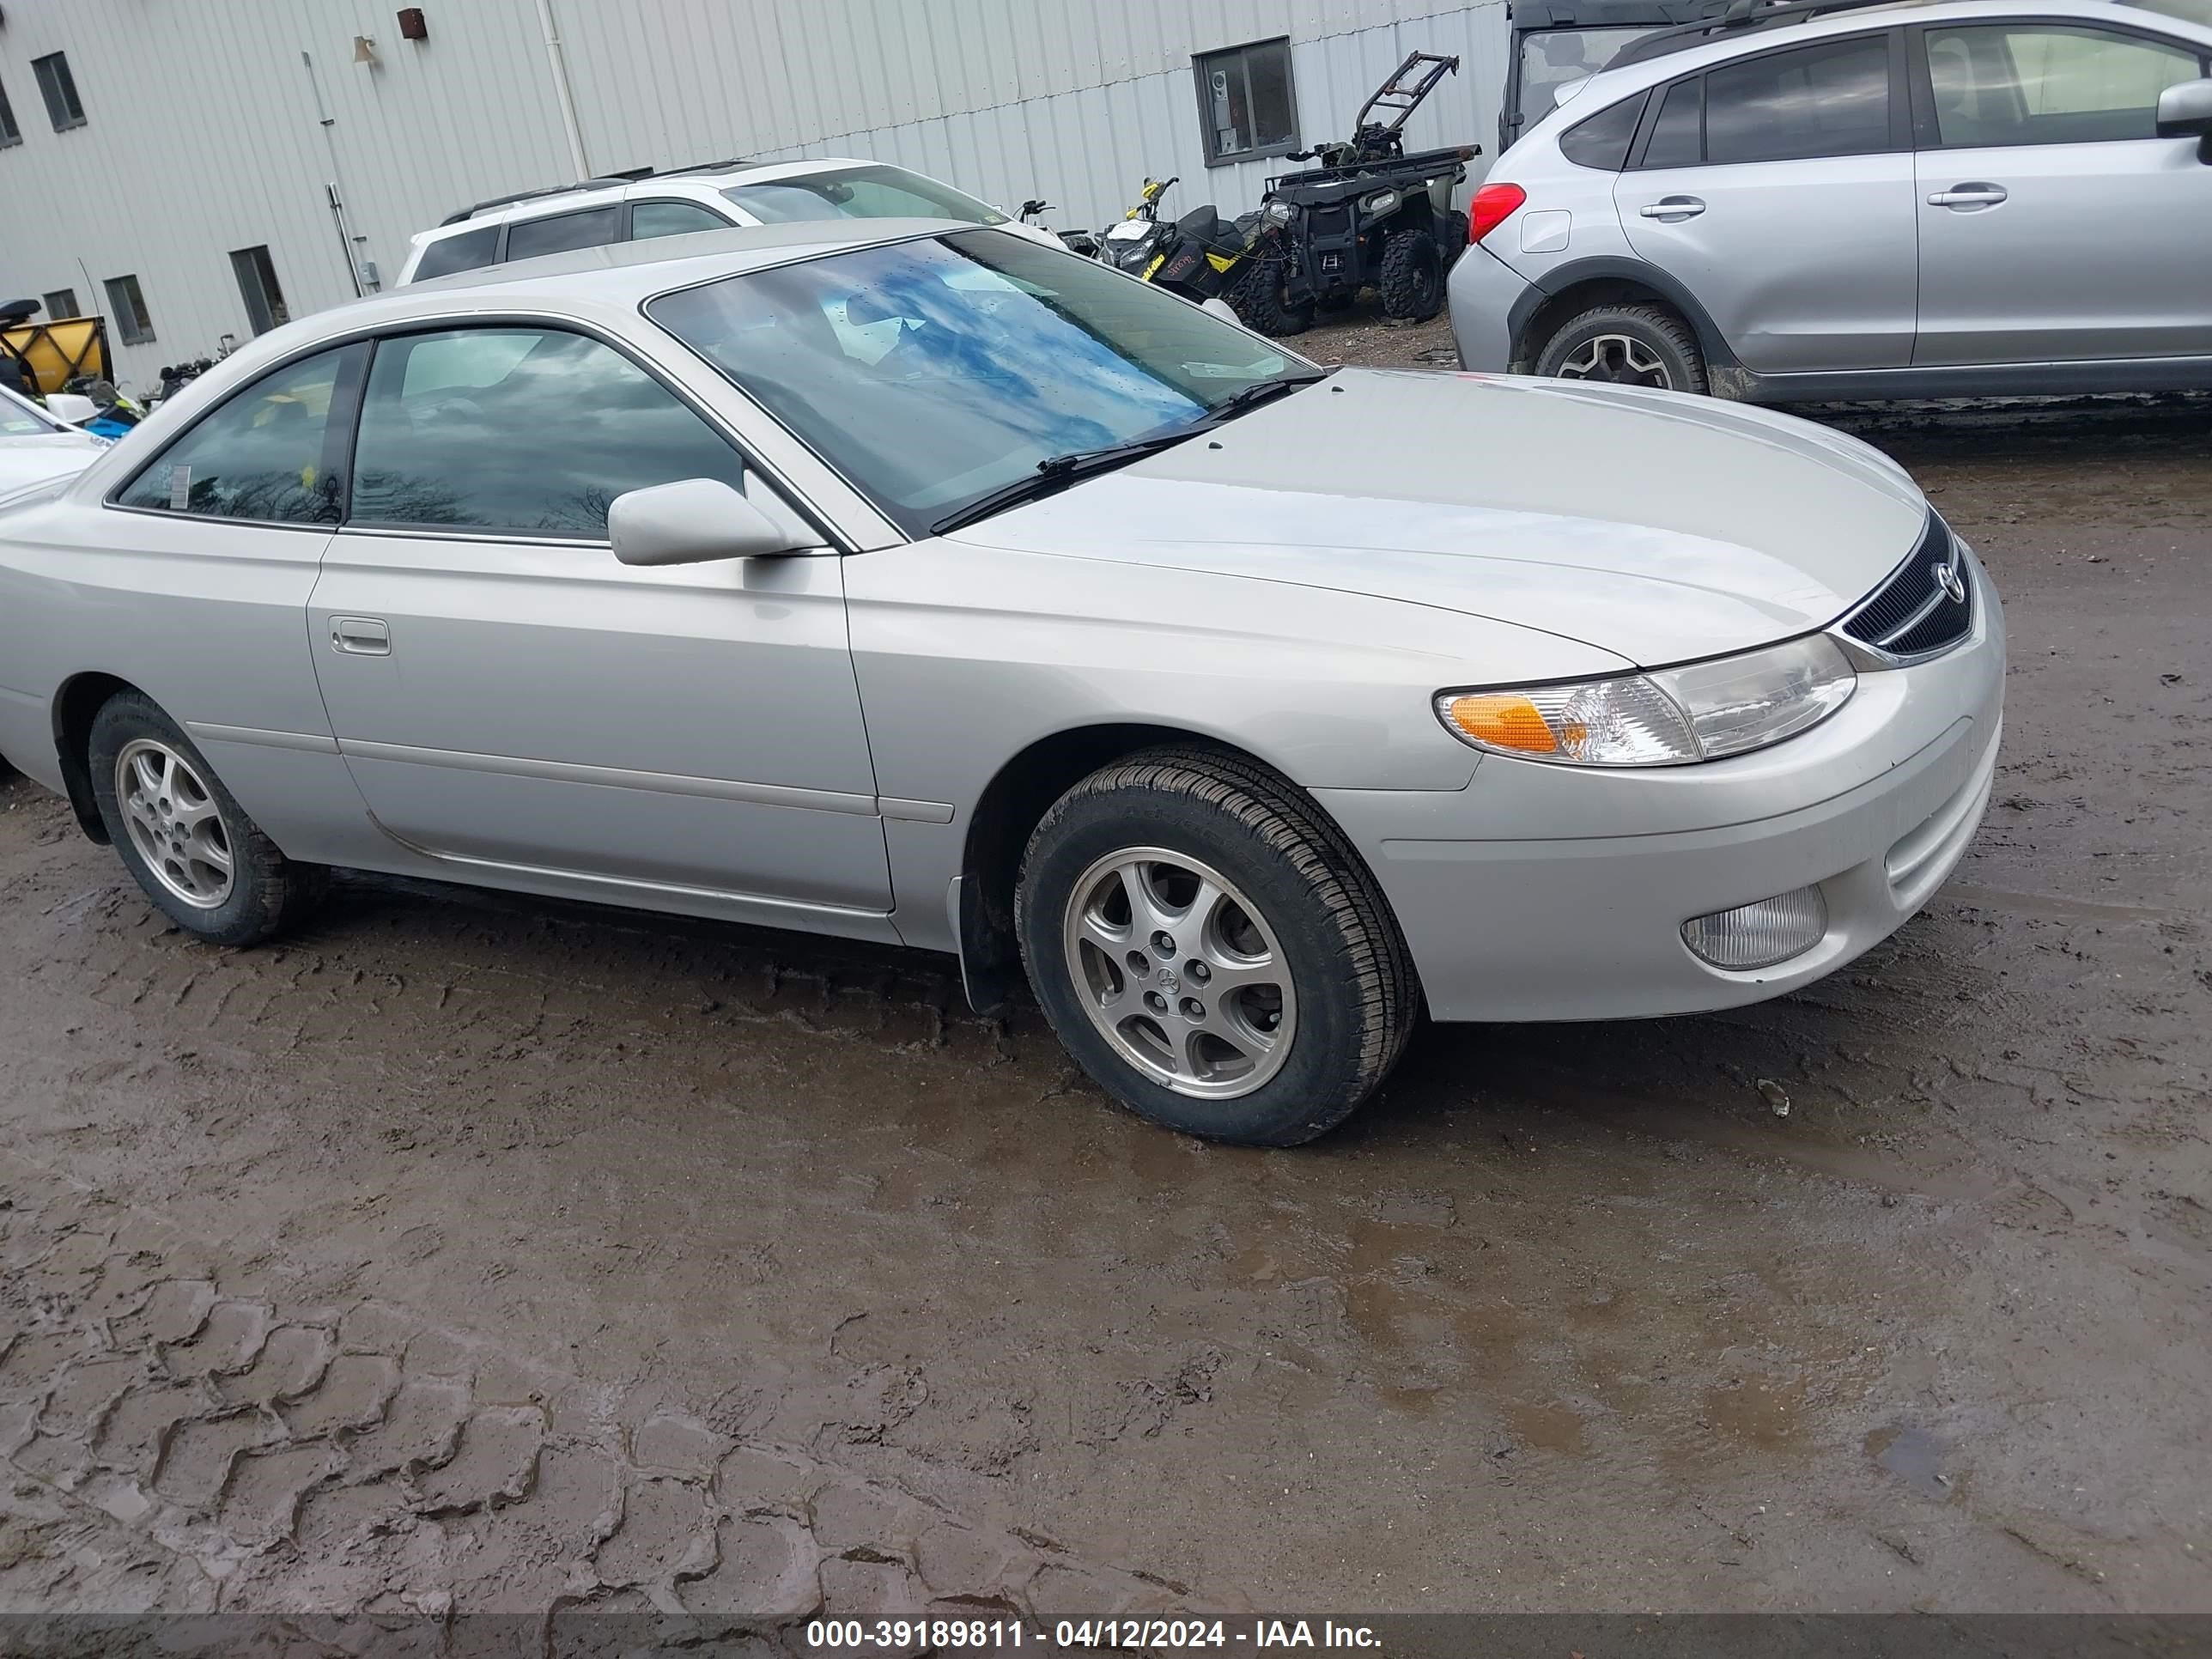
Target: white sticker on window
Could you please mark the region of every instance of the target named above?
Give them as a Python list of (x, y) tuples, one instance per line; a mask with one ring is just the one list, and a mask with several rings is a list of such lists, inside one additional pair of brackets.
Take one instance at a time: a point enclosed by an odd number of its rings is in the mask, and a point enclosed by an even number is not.
[(169, 507), (174, 511), (188, 511), (191, 469), (188, 465), (174, 465), (170, 468), (169, 486)]

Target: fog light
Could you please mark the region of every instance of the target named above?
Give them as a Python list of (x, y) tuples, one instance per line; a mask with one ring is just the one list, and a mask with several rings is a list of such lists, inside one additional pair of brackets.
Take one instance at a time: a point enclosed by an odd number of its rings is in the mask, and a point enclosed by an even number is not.
[(1818, 887), (1809, 885), (1753, 903), (1692, 919), (1682, 925), (1681, 934), (1686, 945), (1700, 958), (1715, 966), (1732, 969), (1754, 969), (1778, 963), (1812, 949), (1826, 934), (1827, 921), (1825, 902)]

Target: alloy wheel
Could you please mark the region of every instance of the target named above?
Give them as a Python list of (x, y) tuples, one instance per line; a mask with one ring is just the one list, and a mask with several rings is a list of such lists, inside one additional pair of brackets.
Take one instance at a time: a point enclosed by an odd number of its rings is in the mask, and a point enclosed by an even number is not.
[(185, 903), (201, 909), (218, 909), (230, 896), (234, 880), (234, 860), (229, 837), (212, 793), (189, 759), (161, 741), (140, 738), (125, 744), (116, 761), (116, 797), (132, 841), (148, 868), (167, 890)]
[(1143, 1074), (1178, 1093), (1212, 1099), (1236, 1098), (1261, 1088), (1285, 1063), (1295, 1036), (1297, 1001), (1286, 957), (1276, 933), (1256, 908), (1219, 872), (1192, 856), (1152, 847), (1115, 851), (1093, 863), (1074, 884), (1066, 907), (1062, 930), (1066, 966), (1087, 1015), (1119, 1055)]
[(1673, 389), (1665, 364), (1650, 346), (1631, 336), (1620, 333), (1601, 333), (1583, 343), (1556, 370), (1557, 378), (1588, 380)]

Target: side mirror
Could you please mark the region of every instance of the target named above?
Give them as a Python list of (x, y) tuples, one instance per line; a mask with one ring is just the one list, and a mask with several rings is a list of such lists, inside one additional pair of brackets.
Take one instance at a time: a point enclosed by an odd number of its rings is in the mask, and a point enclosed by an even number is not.
[(81, 425), (99, 416), (100, 408), (91, 398), (77, 393), (57, 392), (47, 395), (46, 401), (46, 410), (54, 418), (70, 425)]
[(626, 565), (642, 567), (670, 566), (789, 553), (805, 544), (748, 501), (741, 492), (720, 480), (690, 479), (624, 493), (611, 502), (608, 514), (609, 537), (617, 559)]
[(2199, 79), (2170, 85), (2160, 95), (2156, 107), (2156, 135), (2160, 137), (2200, 137), (2200, 158), (2212, 163), (2212, 79)]
[(1200, 303), (1200, 308), (1222, 320), (1242, 326), (1242, 319), (1232, 307), (1224, 300), (1217, 296), (1208, 298)]

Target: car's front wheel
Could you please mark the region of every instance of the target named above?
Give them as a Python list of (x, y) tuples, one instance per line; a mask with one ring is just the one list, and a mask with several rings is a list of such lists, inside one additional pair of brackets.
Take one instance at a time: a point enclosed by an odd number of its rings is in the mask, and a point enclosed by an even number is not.
[(1017, 895), (1017, 927), (1030, 980), (1057, 1035), (1087, 1073), (1117, 1101), (1154, 1122), (1194, 1135), (1249, 1145), (1289, 1146), (1318, 1137), (1368, 1100), (1397, 1060), (1414, 1021), (1419, 992), (1401, 937), (1370, 875), (1340, 832), (1279, 779), (1241, 757), (1197, 750), (1162, 750), (1114, 763), (1074, 786), (1042, 818), (1026, 851)]
[(1596, 307), (1570, 319), (1553, 335), (1538, 356), (1534, 368), (1537, 375), (1646, 386), (1700, 394), (1708, 390), (1704, 361), (1695, 335), (1677, 316), (1656, 306)]
[(110, 840), (149, 899), (184, 930), (211, 943), (244, 946), (268, 938), (297, 918), (322, 890), (324, 871), (288, 860), (256, 826), (190, 739), (155, 703), (139, 693), (125, 691), (111, 697), (94, 719), (88, 756), (95, 803)]

